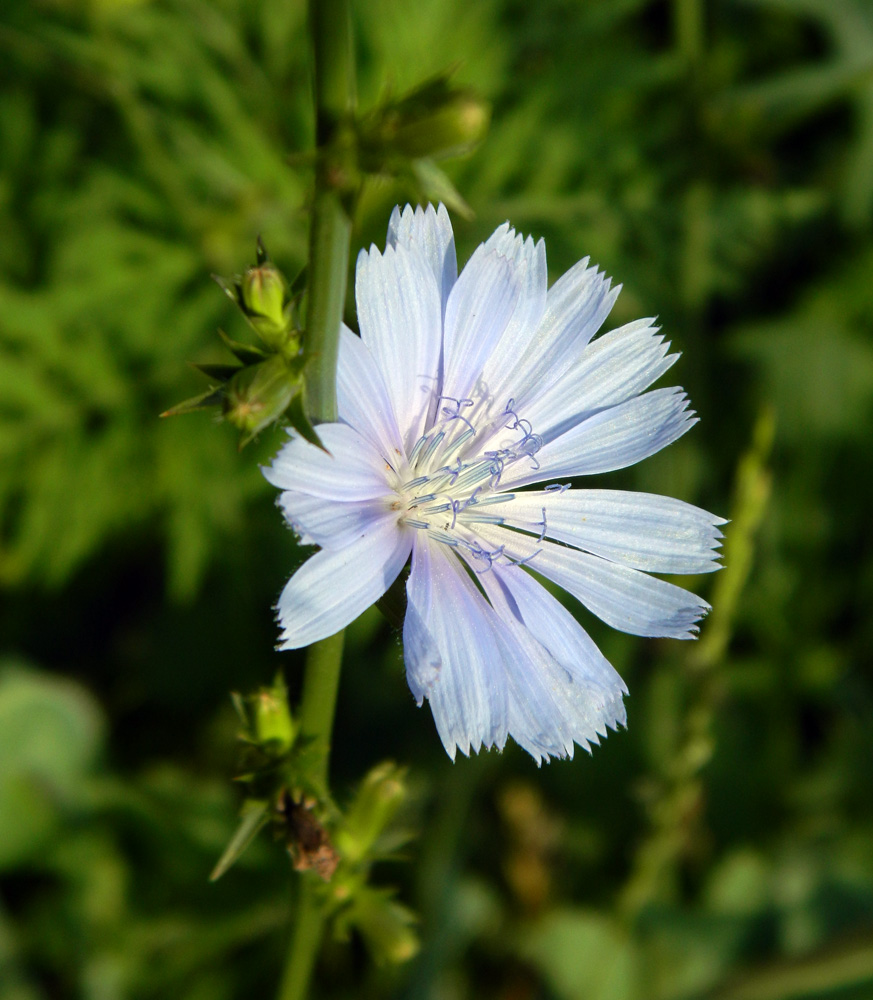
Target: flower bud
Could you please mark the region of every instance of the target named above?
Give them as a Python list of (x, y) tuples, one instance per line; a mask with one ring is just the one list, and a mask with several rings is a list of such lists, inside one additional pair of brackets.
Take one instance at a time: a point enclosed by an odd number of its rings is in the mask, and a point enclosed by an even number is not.
[(386, 761), (373, 768), (364, 779), (336, 837), (338, 848), (348, 863), (355, 864), (365, 859), (394, 816), (406, 796), (405, 770), (396, 766), (393, 762)]
[(282, 352), (290, 350), (293, 355), (299, 348), (299, 335), (292, 328), (290, 316), (286, 307), (286, 284), (281, 272), (268, 261), (258, 266), (250, 268), (245, 272), (240, 283), (240, 304), (249, 323), (269, 348)]
[(300, 373), (292, 370), (280, 354), (276, 354), (261, 362), (245, 367), (226, 384), (223, 407), (225, 418), (244, 433), (241, 446), (247, 443), (264, 428), (282, 417), (295, 395), (302, 390), (302, 378)]
[(418, 953), (420, 945), (417, 935), (413, 929), (415, 918), (411, 912), (391, 898), (390, 892), (364, 887), (356, 896), (346, 920), (358, 930), (377, 964), (397, 964), (410, 960)]
[(282, 678), (278, 677), (273, 687), (260, 689), (250, 700), (251, 711), (255, 740), (263, 747), (269, 746), (271, 751), (279, 755), (288, 751), (294, 742), (296, 727), (289, 708), (286, 688)]
[(439, 77), (398, 100), (381, 107), (363, 123), (361, 145), (369, 160), (384, 160), (388, 166), (398, 156), (412, 159), (449, 157), (467, 152), (484, 137), (490, 115), (488, 105), (470, 90), (450, 87), (445, 77)]

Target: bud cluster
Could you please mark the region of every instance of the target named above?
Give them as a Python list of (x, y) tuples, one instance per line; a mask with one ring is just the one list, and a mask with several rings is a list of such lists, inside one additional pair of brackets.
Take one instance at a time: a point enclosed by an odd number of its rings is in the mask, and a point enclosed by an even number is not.
[(360, 116), (352, 115), (338, 123), (329, 142), (317, 151), (317, 165), (325, 182), (351, 205), (367, 176), (396, 177), (406, 179), (428, 199), (445, 202), (448, 207), (467, 215), (471, 214), (468, 206), (435, 161), (469, 152), (483, 139), (491, 113), (488, 105), (471, 89), (450, 85), (450, 72), (445, 72), (397, 98), (387, 98), (374, 109)]
[(285, 418), (309, 440), (321, 444), (305, 416), (301, 400), (303, 382), (302, 334), (297, 316), (302, 284), (300, 279), (291, 286), (279, 269), (270, 261), (262, 241), (257, 239), (257, 263), (229, 281), (215, 276), (216, 281), (238, 308), (249, 325), (261, 340), (261, 347), (236, 342), (220, 331), (223, 342), (236, 359), (234, 364), (202, 364), (193, 366), (213, 383), (207, 391), (166, 411), (162, 416), (170, 416), (202, 409), (218, 408), (222, 417), (242, 432), (240, 447), (246, 445), (264, 428)]

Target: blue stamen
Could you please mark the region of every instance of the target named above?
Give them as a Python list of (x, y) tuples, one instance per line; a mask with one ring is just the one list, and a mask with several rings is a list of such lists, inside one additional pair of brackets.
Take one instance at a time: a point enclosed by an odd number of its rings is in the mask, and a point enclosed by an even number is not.
[(424, 435), (418, 439), (418, 440), (412, 449), (409, 458), (409, 464), (414, 465), (421, 449), (428, 440), (428, 435)]
[(517, 566), (522, 566), (524, 565), (533, 559), (543, 551), (542, 549), (538, 549), (526, 557), (518, 560), (511, 559), (511, 557), (507, 557)]
[(468, 428), (457, 438), (447, 446), (447, 453), (450, 454), (459, 451), (475, 434), (475, 430), (471, 428)]
[(503, 494), (497, 493), (495, 494), (490, 494), (480, 498), (477, 498), (477, 506), (485, 506), (497, 503), (509, 502), (515, 499), (516, 494)]
[(501, 526), (505, 523), (505, 519), (499, 515), (492, 515), (476, 513), (468, 513), (464, 512), (464, 523), (468, 524), (477, 523)]
[(437, 506), (428, 508), (423, 512), (429, 515), (434, 515), (445, 512), (453, 508), (453, 503), (445, 503)]
[(447, 465), (441, 468), (436, 472), (443, 472), (450, 476), (450, 485), (453, 485), (463, 470), (464, 467), (459, 456), (456, 460), (457, 464), (457, 470)]
[(428, 476), (422, 476), (411, 480), (404, 484), (401, 488), (405, 491), (414, 489), (428, 481)]
[(422, 456), (422, 461), (428, 461), (439, 446), (445, 436), (444, 432), (440, 431), (429, 443)]

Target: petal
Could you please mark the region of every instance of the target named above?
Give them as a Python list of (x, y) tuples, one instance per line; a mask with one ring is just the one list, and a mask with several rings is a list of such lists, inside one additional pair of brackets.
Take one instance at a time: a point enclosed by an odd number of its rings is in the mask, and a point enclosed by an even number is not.
[(355, 429), (380, 451), (383, 456), (393, 463), (402, 453), (403, 443), (398, 427), (390, 397), (381, 374), (371, 353), (360, 338), (343, 325), (341, 331), (337, 375), (337, 401), (339, 417)]
[(689, 399), (679, 387), (651, 391), (595, 413), (541, 448), (531, 460), (531, 466), (527, 469), (521, 464), (510, 469), (501, 481), (502, 488), (507, 489), (560, 477), (596, 474), (624, 468), (651, 456), (679, 438), (697, 422), (694, 412), (688, 409)]
[[(526, 281), (526, 262), (518, 263), (496, 248), (489, 248), (487, 243), (478, 247), (459, 277), (449, 297), (445, 316), (443, 392), (447, 398), (462, 399), (469, 396), (489, 357), (503, 335), (518, 304), (521, 291)], [(522, 244), (520, 237), (514, 237), (506, 252), (516, 255)]]
[(410, 531), (398, 527), (396, 517), (387, 515), (369, 531), (342, 549), (336, 551), (322, 550), (310, 558), (291, 578), (283, 590), (277, 605), (278, 618), (282, 628), (279, 649), (291, 649), (308, 645), (335, 633), (346, 626), (383, 595), (402, 569), (408, 558), (411, 547)]
[(545, 311), (538, 327), (528, 346), (526, 355), (519, 360), (514, 383), (516, 403), (523, 405), (535, 398), (567, 372), (577, 361), (582, 351), (597, 332), (607, 317), (620, 291), (621, 285), (612, 290), (610, 280), (594, 267), (588, 267), (589, 258), (584, 258), (560, 278), (548, 292)]
[(484, 366), (482, 378), (490, 393), (499, 400), (508, 402), (513, 396), (519, 359), (524, 357), (541, 321), (546, 304), (548, 279), (545, 243), (541, 240), (535, 244), (529, 237), (519, 248), (514, 259), (521, 281), (517, 305), (503, 334)]
[(519, 567), (494, 567), (494, 571), (481, 574), (480, 580), (503, 626), (503, 641), (515, 647), (515, 655), (507, 656), (510, 693), (510, 736), (539, 761), (550, 756), (572, 756), (574, 742), (588, 750), (591, 742), (598, 743), (609, 727), (615, 728), (626, 721), (622, 696), (627, 690), (622, 680), (587, 635), (555, 598)]
[(478, 591), (455, 554), (419, 535), (414, 546), (411, 572), (407, 585), (408, 608), (404, 630), (404, 652), (410, 686), (420, 704), (423, 696), (428, 699), (439, 735), (448, 754), (454, 759), (456, 748), (466, 755), (485, 746), (504, 747), (507, 734), (507, 700), (500, 649), (498, 624), (494, 612)]
[(442, 316), (452, 287), (457, 279), (456, 253), (453, 232), (448, 213), (444, 205), (440, 204), (435, 211), (431, 204), (424, 209), (407, 205), (402, 211), (397, 206), (393, 211), (388, 225), (387, 245), (392, 247), (403, 246), (417, 251), (426, 261), (433, 272), (441, 297)]
[(641, 393), (673, 365), (680, 355), (667, 355), (669, 345), (660, 334), (650, 318), (631, 323), (594, 340), (582, 353), (576, 365), (524, 410), (524, 416), (547, 443), (600, 409), (617, 405)]
[(576, 598), (597, 616), (616, 629), (633, 634), (652, 637), (693, 638), (697, 631), (696, 622), (708, 612), (710, 606), (699, 597), (681, 588), (624, 565), (555, 543), (525, 536), (504, 528), (478, 525), (477, 535), (513, 561), (524, 561), (528, 568), (552, 581)]
[(386, 517), (387, 509), (384, 498), (357, 502), (336, 502), (290, 490), (281, 493), (278, 502), (288, 522), (298, 535), (303, 545), (317, 545), (325, 549), (336, 550), (346, 547), (371, 530)]
[(384, 379), (407, 450), (421, 435), (429, 404), (436, 384), (442, 340), (442, 317), (439, 291), (430, 267), (418, 253), (403, 246), (387, 247), (383, 256), (375, 247), (358, 255), (356, 278), (356, 301), (362, 342), (369, 348)]
[(389, 493), (386, 477), (388, 471), (385, 460), (374, 447), (355, 430), (345, 424), (323, 424), (318, 426), (318, 433), (329, 453), (308, 442), (294, 432), (270, 465), (261, 469), (268, 481), (281, 489), (290, 489), (331, 500), (350, 501), (374, 499)]
[(503, 517), (506, 525), (565, 543), (599, 556), (643, 571), (678, 574), (710, 572), (720, 568), (716, 560), (722, 534), (716, 526), (726, 523), (724, 519), (677, 499), (638, 492), (597, 489), (522, 493), (503, 503), (489, 503), (488, 514)]

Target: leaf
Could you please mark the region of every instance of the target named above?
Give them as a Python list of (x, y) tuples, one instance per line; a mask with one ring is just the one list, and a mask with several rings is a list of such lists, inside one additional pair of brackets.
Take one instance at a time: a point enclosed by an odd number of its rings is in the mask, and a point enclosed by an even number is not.
[(242, 806), (240, 823), (222, 855), (209, 877), (209, 881), (216, 881), (235, 863), (270, 819), (269, 803), (265, 801), (251, 800), (246, 800)]

